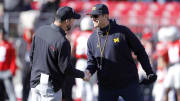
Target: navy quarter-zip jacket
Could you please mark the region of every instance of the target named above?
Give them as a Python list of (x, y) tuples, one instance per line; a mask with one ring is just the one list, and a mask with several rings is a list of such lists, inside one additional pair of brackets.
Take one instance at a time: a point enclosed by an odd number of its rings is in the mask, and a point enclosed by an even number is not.
[(100, 54), (100, 50), (98, 46), (98, 35), (100, 36), (101, 40), (101, 48), (102, 46), (103, 48), (106, 37), (106, 33), (108, 29), (109, 25), (102, 29), (98, 29), (95, 31), (93, 33), (88, 40), (87, 47), (88, 45), (88, 66), (87, 68), (90, 72), (92, 75), (97, 70), (99, 88), (100, 87), (101, 87), (109, 89), (115, 89), (122, 88), (133, 82), (138, 83), (139, 81), (137, 68), (131, 54), (132, 50), (134, 52), (146, 73), (146, 74), (150, 74), (153, 73), (149, 60), (148, 56), (143, 46), (134, 33), (130, 31), (127, 27), (120, 25), (116, 24), (116, 22), (111, 20), (110, 21), (110, 30), (107, 41), (103, 56), (102, 69), (98, 68), (98, 64), (100, 63), (100, 59), (101, 55)]
[(37, 30), (33, 39), (30, 54), (30, 58), (32, 67), (31, 76), (31, 82), (30, 80), (31, 88), (37, 87), (36, 86), (39, 84), (40, 80), (40, 74), (43, 73), (47, 74), (50, 76), (50, 80), (49, 80), (52, 84), (55, 92), (62, 88), (62, 86), (64, 79), (66, 75), (70, 75), (74, 77), (82, 78), (84, 77), (84, 73), (83, 72), (78, 70), (73, 67), (72, 66), (70, 60), (71, 51), (70, 42), (66, 39), (65, 35), (66, 35), (63, 29), (53, 24), (49, 25), (47, 25), (43, 26)]

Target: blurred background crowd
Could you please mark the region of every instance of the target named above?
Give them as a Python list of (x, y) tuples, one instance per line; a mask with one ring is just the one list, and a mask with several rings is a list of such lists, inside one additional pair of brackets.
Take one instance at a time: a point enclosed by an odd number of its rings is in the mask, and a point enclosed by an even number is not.
[[(148, 86), (142, 85), (142, 94), (144, 97), (144, 101), (164, 101), (164, 97), (168, 97), (169, 101), (180, 101), (177, 99), (180, 88), (180, 71), (180, 23), (180, 0), (0, 0), (0, 33), (0, 43), (0, 101), (28, 101), (31, 97), (29, 91), (30, 67), (29, 52), (33, 35), (38, 28), (43, 25), (52, 23), (57, 8), (63, 6), (69, 6), (73, 8), (82, 15), (81, 19), (74, 22), (72, 30), (67, 35), (67, 36), (71, 43), (72, 47), (72, 60), (77, 69), (85, 70), (86, 66), (87, 56), (86, 54), (87, 48), (86, 44), (89, 36), (93, 30), (93, 24), (90, 18), (85, 14), (91, 10), (92, 6), (98, 3), (103, 3), (108, 6), (111, 18), (116, 20), (117, 23), (128, 26), (137, 36), (143, 44), (149, 56), (152, 66), (158, 77), (157, 81), (153, 84)], [(96, 75), (94, 75), (90, 82), (85, 82), (80, 79), (71, 78), (67, 76), (64, 84), (63, 97), (64, 101), (97, 101), (97, 97), (98, 95)], [(15, 59), (7, 60), (12, 62), (6, 68), (1, 65), (5, 60), (4, 53), (12, 54), (8, 56)], [(141, 68), (141, 65), (137, 61), (136, 57), (132, 54), (134, 57), (134, 61), (136, 61), (139, 72), (139, 77), (141, 81), (144, 76), (144, 72)], [(2, 46), (4, 45), (1, 41), (6, 39), (10, 46), (10, 52), (6, 52)], [(10, 75), (3, 75), (8, 73), (3, 73), (10, 70)], [(7, 79), (11, 81), (7, 83)]]

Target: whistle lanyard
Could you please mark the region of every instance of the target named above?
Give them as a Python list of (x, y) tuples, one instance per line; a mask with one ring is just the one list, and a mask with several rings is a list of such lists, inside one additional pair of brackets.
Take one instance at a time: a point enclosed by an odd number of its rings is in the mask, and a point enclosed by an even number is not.
[(98, 45), (100, 52), (100, 64), (97, 65), (100, 65), (100, 70), (102, 67), (102, 62), (103, 58), (104, 50), (105, 49), (108, 38), (108, 37), (110, 30), (110, 24), (108, 30), (106, 33), (106, 39), (105, 39), (103, 47), (101, 47), (101, 40), (100, 35), (96, 35), (98, 36)]

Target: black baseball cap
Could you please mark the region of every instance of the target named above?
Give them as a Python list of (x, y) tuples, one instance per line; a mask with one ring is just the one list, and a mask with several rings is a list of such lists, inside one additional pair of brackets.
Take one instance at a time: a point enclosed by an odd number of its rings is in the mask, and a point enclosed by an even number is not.
[(96, 15), (109, 14), (109, 12), (108, 7), (104, 4), (96, 4), (96, 5), (92, 7), (92, 11), (89, 13), (87, 14), (90, 15)]
[(72, 19), (70, 18), (76, 19), (80, 19), (81, 15), (75, 12), (73, 8), (66, 6), (59, 8), (56, 13), (56, 17), (58, 17), (63, 20), (68, 19)]

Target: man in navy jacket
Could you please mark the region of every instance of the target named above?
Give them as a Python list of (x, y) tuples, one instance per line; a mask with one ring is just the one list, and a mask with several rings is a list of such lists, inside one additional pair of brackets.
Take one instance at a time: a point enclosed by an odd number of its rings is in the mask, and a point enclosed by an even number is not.
[(99, 94), (98, 101), (117, 101), (119, 96), (124, 97), (122, 98), (126, 101), (143, 101), (141, 96), (140, 94), (139, 81), (137, 68), (135, 63), (132, 57), (131, 52), (134, 52), (142, 66), (147, 75), (147, 79), (142, 82), (142, 83), (147, 84), (153, 83), (156, 79), (157, 77), (155, 73), (153, 72), (149, 61), (148, 56), (143, 46), (133, 32), (129, 31), (131, 30), (126, 27), (121, 25), (116, 24), (116, 22), (109, 19), (109, 12), (107, 6), (103, 4), (96, 4), (92, 9), (91, 13), (89, 14), (93, 20), (94, 26), (97, 30), (92, 34), (88, 40), (88, 66), (86, 70), (87, 75), (88, 74), (94, 74), (97, 70), (98, 80), (99, 90)]

